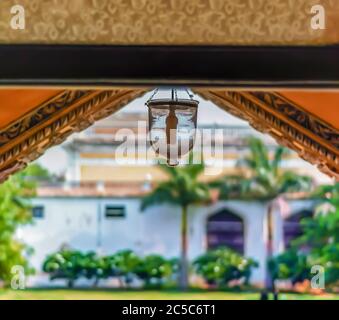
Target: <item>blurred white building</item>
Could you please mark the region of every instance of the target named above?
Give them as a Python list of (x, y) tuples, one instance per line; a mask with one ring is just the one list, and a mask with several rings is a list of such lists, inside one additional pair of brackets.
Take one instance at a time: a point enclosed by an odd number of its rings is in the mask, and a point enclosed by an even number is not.
[[(165, 205), (149, 208), (144, 212), (140, 212), (140, 197), (145, 191), (130, 190), (124, 195), (119, 189), (115, 194), (115, 188), (111, 188), (104, 196), (94, 187), (77, 187), (63, 192), (46, 189), (34, 201), (34, 224), (20, 229), (20, 236), (23, 240), (34, 248), (35, 252), (30, 261), (35, 268), (40, 271), (44, 258), (49, 254), (58, 250), (65, 245), (84, 251), (96, 251), (101, 254), (109, 254), (122, 249), (131, 249), (141, 255), (156, 253), (169, 257), (178, 257), (180, 245), (180, 209), (176, 207)], [(262, 284), (265, 276), (266, 240), (265, 226), (266, 222), (265, 215), (266, 209), (265, 204), (258, 202), (233, 201), (220, 201), (208, 207), (191, 207), (189, 211), (189, 258), (193, 259), (204, 252), (209, 248), (225, 245), (259, 262), (260, 267), (254, 271), (251, 280), (252, 284)], [(274, 229), (274, 252), (279, 254), (300, 231), (299, 219), (312, 214), (313, 206), (312, 201), (290, 200), (289, 205), (291, 212), (289, 218), (283, 219), (277, 210), (275, 214)], [(32, 283), (42, 284), (39, 275)]]

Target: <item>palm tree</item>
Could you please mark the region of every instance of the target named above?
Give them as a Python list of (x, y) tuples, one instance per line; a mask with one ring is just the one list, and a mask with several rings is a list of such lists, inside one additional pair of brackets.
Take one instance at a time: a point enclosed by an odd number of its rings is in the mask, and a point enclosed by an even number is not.
[(181, 167), (169, 167), (165, 165), (160, 165), (160, 168), (169, 175), (169, 180), (160, 183), (151, 193), (144, 197), (142, 201), (141, 210), (145, 210), (148, 207), (163, 203), (170, 203), (181, 207), (181, 248), (180, 271), (180, 287), (184, 290), (188, 288), (188, 261), (187, 257), (188, 249), (188, 239), (187, 235), (188, 223), (188, 207), (193, 204), (197, 205), (209, 202), (210, 198), (210, 193), (207, 185), (198, 181), (198, 177), (204, 171), (204, 164), (191, 164)]
[[(250, 138), (248, 141), (250, 151), (249, 154), (238, 162), (239, 167), (244, 169), (243, 174), (225, 177), (213, 185), (220, 187), (220, 198), (226, 198), (234, 197), (258, 199), (266, 202), (267, 211), (266, 215), (267, 219), (267, 262), (272, 257), (273, 232), (272, 225), (274, 204), (276, 199), (286, 193), (291, 192), (306, 191), (310, 190), (312, 182), (310, 177), (299, 175), (295, 172), (289, 171), (285, 171), (281, 169), (281, 164), (283, 157), (287, 150), (280, 146), (276, 148), (272, 159), (268, 149), (260, 139), (254, 138)], [(266, 291), (264, 292), (263, 297), (269, 292), (275, 292), (274, 282), (268, 270), (265, 282)]]

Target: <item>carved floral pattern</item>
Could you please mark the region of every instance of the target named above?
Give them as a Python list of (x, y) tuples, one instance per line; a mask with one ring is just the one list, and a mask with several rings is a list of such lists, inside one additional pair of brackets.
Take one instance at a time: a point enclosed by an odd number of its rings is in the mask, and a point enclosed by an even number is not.
[[(226, 111), (236, 116), (249, 122), (249, 124), (259, 131), (269, 134), (276, 139), (278, 143), (296, 151), (301, 158), (317, 166), (319, 170), (339, 181), (339, 147), (338, 149), (339, 135), (338, 130), (322, 122), (318, 119), (305, 112), (297, 106), (286, 100), (281, 96), (275, 93), (269, 92), (246, 92), (219, 90), (211, 90), (197, 89), (195, 92), (214, 103)], [(273, 112), (272, 108), (278, 112)]]
[(62, 110), (88, 94), (91, 91), (65, 91), (59, 95), (44, 103), (39, 107), (30, 115), (27, 116), (6, 128), (3, 128), (0, 132), (0, 148), (13, 139), (17, 137), (22, 133), (33, 128), (34, 126), (39, 125), (44, 121), (55, 115), (57, 112)]
[[(334, 0), (170, 0), (21, 0), (20, 4), (24, 6), (26, 10), (27, 21), (25, 30), (11, 30), (9, 23), (10, 17), (8, 9), (18, 1), (10, 0), (0, 0), (0, 43), (28, 43), (125, 44), (204, 44), (223, 45), (278, 44), (326, 44), (339, 42), (339, 31), (335, 24), (339, 17), (339, 0)], [(310, 9), (313, 4), (322, 4), (328, 13), (327, 26), (325, 30), (312, 30), (310, 26), (311, 15)]]
[(251, 94), (260, 100), (264, 102), (286, 117), (319, 137), (334, 147), (339, 151), (339, 131), (328, 124), (314, 117), (313, 117), (290, 101), (282, 96), (276, 93), (272, 94), (267, 92), (251, 92)]
[[(145, 92), (144, 90), (138, 89), (117, 89), (106, 91), (71, 91), (67, 90), (47, 102), (38, 108), (36, 113), (32, 113), (26, 116), (11, 127), (0, 130), (0, 136), (10, 138), (5, 132), (16, 132), (10, 140), (6, 141), (9, 146), (5, 145), (0, 147), (0, 183), (8, 178), (9, 175), (24, 168), (27, 164), (41, 156), (48, 148), (61, 143), (72, 133), (82, 131), (97, 121), (115, 112), (129, 102)], [(53, 112), (53, 121), (50, 123), (45, 123), (43, 115), (52, 116)], [(42, 121), (36, 122), (38, 118)], [(61, 108), (63, 112), (58, 112)], [(30, 128), (28, 124), (33, 124)]]
[[(11, 126), (0, 131), (0, 136), (3, 144), (0, 148), (0, 182), (5, 180), (9, 175), (25, 167), (27, 163), (34, 160), (43, 154), (50, 147), (61, 143), (71, 134), (85, 129), (96, 121), (113, 113), (130, 101), (147, 91), (140, 89), (116, 89), (101, 91), (65, 91), (36, 109), (36, 113), (29, 114)], [(318, 166), (321, 171), (339, 180), (339, 167), (338, 130), (330, 126), (304, 111), (299, 107), (278, 94), (271, 92), (245, 92), (221, 90), (196, 89), (195, 92), (219, 106), (226, 111), (249, 122), (255, 129), (271, 135), (281, 144), (296, 151), (301, 158)], [(51, 122), (46, 122), (46, 116), (52, 118)]]

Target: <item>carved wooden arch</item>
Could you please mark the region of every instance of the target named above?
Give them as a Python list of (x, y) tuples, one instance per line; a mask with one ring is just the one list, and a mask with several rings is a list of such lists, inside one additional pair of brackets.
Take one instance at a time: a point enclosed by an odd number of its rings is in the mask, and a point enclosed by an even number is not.
[[(42, 155), (48, 148), (61, 143), (72, 133), (82, 131), (97, 121), (112, 114), (132, 100), (145, 93), (147, 89), (132, 89), (123, 88), (111, 90), (65, 90), (50, 99), (22, 118), (4, 128), (0, 128), (0, 182), (4, 181), (9, 175), (24, 168), (27, 164)], [(260, 92), (228, 91), (224, 89), (195, 89), (196, 93), (213, 102), (224, 110), (249, 122), (255, 129), (271, 135), (281, 144), (296, 151), (300, 157), (317, 166), (323, 172), (339, 181), (339, 134), (338, 129), (334, 128), (311, 115), (289, 100), (275, 92)]]
[(256, 92), (230, 91), (220, 89), (210, 90), (199, 89), (194, 91), (204, 98), (211, 101), (224, 110), (246, 121), (258, 131), (271, 135), (280, 144), (296, 151), (301, 158), (318, 167), (319, 170), (339, 181), (339, 130), (324, 122), (306, 111), (301, 107), (276, 92), (266, 92), (260, 91)]
[(61, 143), (74, 132), (79, 132), (89, 127), (96, 121), (104, 118), (117, 111), (131, 101), (146, 92), (146, 90), (136, 89), (117, 89), (104, 91), (92, 90), (67, 90), (63, 91), (39, 106), (32, 112), (19, 119), (5, 128), (0, 129), (0, 182), (6, 180), (8, 176), (26, 167), (28, 163), (35, 160), (39, 157), (49, 148)]

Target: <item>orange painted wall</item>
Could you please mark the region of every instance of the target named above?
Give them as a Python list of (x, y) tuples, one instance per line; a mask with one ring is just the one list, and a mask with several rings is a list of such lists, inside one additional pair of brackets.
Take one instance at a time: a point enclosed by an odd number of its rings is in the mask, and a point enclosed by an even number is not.
[(0, 91), (0, 128), (7, 127), (10, 123), (14, 122), (25, 114), (28, 113), (45, 101), (62, 91), (58, 90), (19, 89), (8, 90), (10, 89), (4, 89)]
[(284, 91), (279, 93), (301, 106), (304, 109), (336, 128), (339, 129), (339, 92), (313, 91)]

